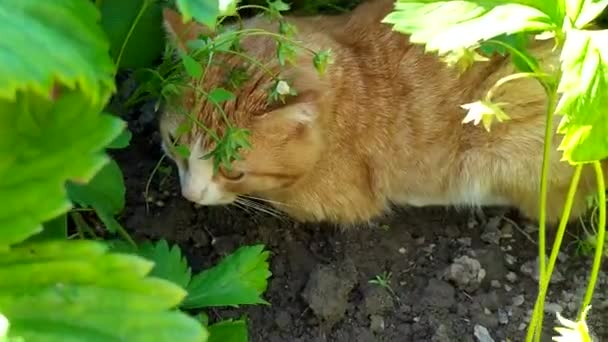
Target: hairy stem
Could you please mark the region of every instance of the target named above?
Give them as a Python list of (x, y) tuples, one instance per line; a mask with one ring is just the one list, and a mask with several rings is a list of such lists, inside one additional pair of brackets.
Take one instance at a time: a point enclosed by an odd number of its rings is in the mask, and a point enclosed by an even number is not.
[[(574, 200), (580, 179), (583, 166), (579, 164), (575, 169), (574, 173), (572, 177), (569, 189), (564, 206), (558, 229), (554, 241), (549, 260), (549, 264), (540, 281), (540, 288), (534, 308), (533, 315), (528, 332), (527, 342), (532, 338), (531, 333), (536, 328), (536, 336), (540, 336), (539, 331), (542, 331), (542, 315), (538, 315), (543, 309), (544, 299), (548, 289), (551, 277), (563, 239), (569, 219)], [(539, 273), (543, 270), (539, 268)]]
[(599, 216), (598, 224), (597, 241), (593, 264), (587, 289), (581, 308), (578, 315), (580, 319), (586, 307), (591, 303), (600, 268), (604, 250), (604, 246), (606, 225), (606, 190), (604, 177), (602, 167), (600, 161), (594, 161), (593, 165), (596, 175), (596, 184), (598, 188), (598, 200)]
[[(545, 134), (544, 141), (543, 156), (539, 194), (539, 225), (538, 242), (539, 264), (539, 295), (542, 293), (542, 284), (544, 283), (546, 275), (546, 220), (547, 192), (548, 177), (553, 135), (553, 118), (557, 103), (557, 92), (555, 88), (547, 92), (548, 98), (547, 105)], [(536, 325), (536, 331), (535, 340), (540, 342), (540, 334), (542, 330), (543, 315), (544, 297), (539, 297), (540, 301), (538, 308), (534, 311), (533, 315), (526, 339), (526, 342), (531, 342)]]

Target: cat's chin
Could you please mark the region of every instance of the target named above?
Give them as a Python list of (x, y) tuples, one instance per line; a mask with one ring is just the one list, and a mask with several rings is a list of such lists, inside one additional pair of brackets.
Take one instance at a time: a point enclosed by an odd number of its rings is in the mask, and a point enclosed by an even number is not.
[(195, 201), (190, 201), (196, 203), (197, 205), (206, 206), (221, 206), (230, 204), (235, 202), (238, 196), (230, 194), (232, 195), (226, 195), (220, 198), (218, 198), (211, 200), (204, 200), (206, 199)]

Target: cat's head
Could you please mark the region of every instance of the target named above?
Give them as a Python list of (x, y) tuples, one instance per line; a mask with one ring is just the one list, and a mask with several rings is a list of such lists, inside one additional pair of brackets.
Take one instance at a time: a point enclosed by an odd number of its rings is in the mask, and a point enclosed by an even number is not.
[[(287, 77), (298, 92), (296, 96), (288, 97), (285, 102), (268, 103), (268, 90), (277, 81), (268, 73), (277, 71), (279, 66), (276, 57), (276, 41), (262, 37), (243, 38), (241, 44), (247, 54), (266, 65), (263, 69), (238, 55), (227, 53), (217, 53), (212, 60), (211, 66), (206, 68), (204, 82), (193, 79), (188, 80), (191, 87), (178, 95), (173, 102), (166, 105), (160, 119), (160, 130), (165, 152), (176, 164), (179, 170), (182, 195), (190, 201), (204, 205), (215, 205), (231, 203), (240, 195), (267, 194), (284, 190), (293, 185), (310, 171), (318, 160), (322, 147), (322, 135), (318, 126), (318, 121), (323, 85), (313, 66), (311, 56), (300, 56), (296, 65), (282, 72), (283, 77)], [(222, 167), (215, 173), (213, 158), (203, 159), (217, 144), (212, 134), (203, 125), (221, 137), (227, 130), (226, 118), (233, 127), (245, 128), (250, 132), (249, 141), (252, 148), (239, 150), (242, 160), (234, 161), (230, 170)], [(200, 33), (205, 32), (205, 28), (193, 22), (185, 24), (179, 14), (173, 11), (164, 10), (164, 23), (171, 43), (186, 50), (186, 41), (197, 38)], [(229, 89), (236, 95), (235, 99), (220, 104), (221, 112), (212, 102), (198, 96), (195, 88), (208, 92), (217, 87), (228, 88), (227, 81), (235, 70), (246, 71), (247, 79), (238, 86)], [(179, 153), (173, 146), (184, 145), (190, 153)]]

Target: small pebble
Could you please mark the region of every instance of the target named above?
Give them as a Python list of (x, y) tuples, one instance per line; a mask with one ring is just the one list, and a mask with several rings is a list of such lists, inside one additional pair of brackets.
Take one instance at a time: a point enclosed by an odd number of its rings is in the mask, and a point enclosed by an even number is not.
[(512, 283), (516, 282), (518, 278), (516, 274), (513, 272), (508, 272), (506, 276), (507, 280)]
[(525, 299), (523, 295), (518, 295), (512, 299), (512, 305), (518, 307), (516, 306), (521, 306), (525, 301)]
[(510, 254), (505, 254), (505, 260), (509, 265), (513, 265), (517, 262), (517, 258), (514, 256)]
[(492, 280), (491, 282), (491, 286), (494, 288), (501, 288), (501, 284), (500, 281), (496, 280)]
[(508, 324), (509, 320), (509, 318), (508, 314), (505, 310), (501, 309), (499, 309), (498, 312), (498, 320), (501, 325), (505, 325)]
[(474, 326), (474, 335), (476, 338), (478, 342), (494, 342), (494, 340), (490, 335), (488, 329), (478, 324)]
[(505, 291), (510, 292), (512, 290), (512, 286), (505, 284), (504, 287)]
[(155, 202), (155, 205), (159, 207), (164, 207), (165, 203), (163, 201), (159, 200)]
[(545, 303), (544, 310), (547, 313), (556, 314), (554, 313), (560, 312), (560, 314), (563, 310), (563, 307), (560, 305), (556, 303)]
[(406, 254), (406, 248), (402, 247), (398, 249), (398, 252), (401, 254)]
[(525, 330), (527, 328), (527, 324), (525, 323), (520, 323), (519, 327), (518, 325), (518, 330), (521, 331)]

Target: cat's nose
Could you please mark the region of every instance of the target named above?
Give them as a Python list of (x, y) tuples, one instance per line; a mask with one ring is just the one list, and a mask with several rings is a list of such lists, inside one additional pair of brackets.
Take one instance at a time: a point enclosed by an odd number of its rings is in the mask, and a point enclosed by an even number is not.
[(198, 202), (202, 199), (205, 192), (206, 192), (207, 188), (202, 188), (204, 189), (192, 187), (182, 187), (182, 196), (188, 200), (194, 202)]

